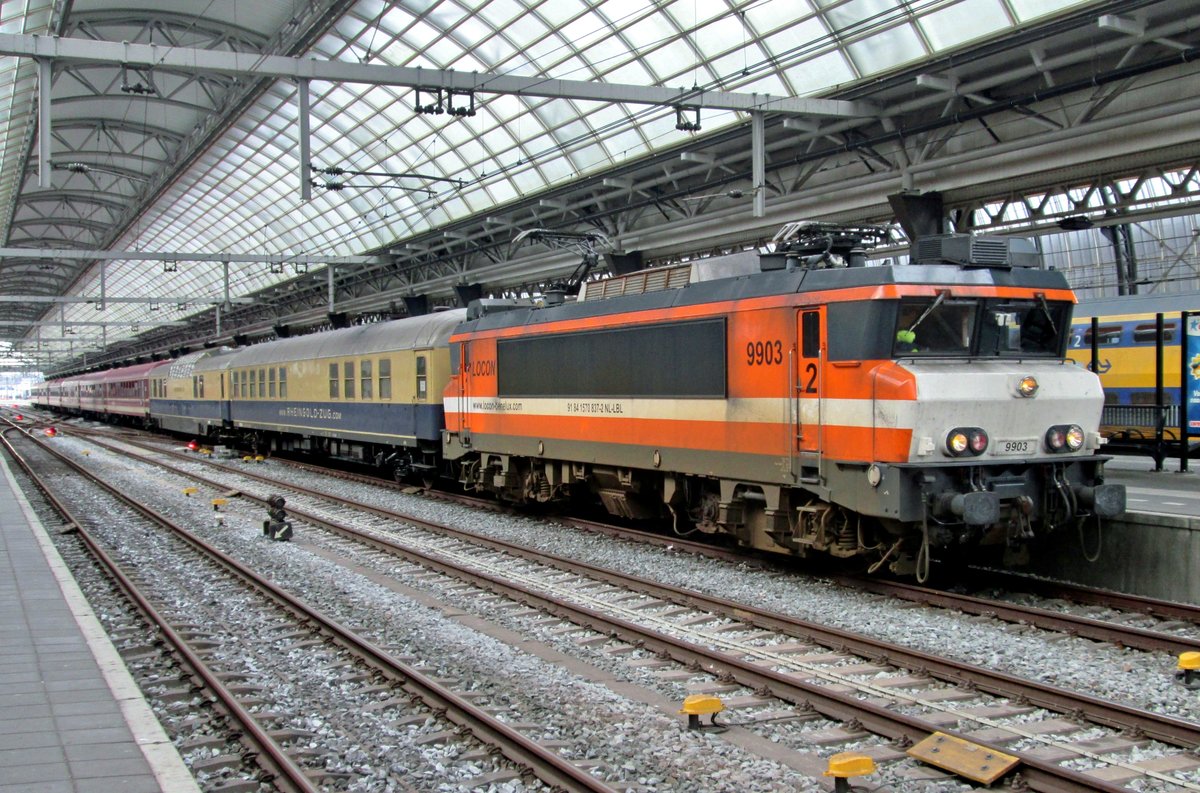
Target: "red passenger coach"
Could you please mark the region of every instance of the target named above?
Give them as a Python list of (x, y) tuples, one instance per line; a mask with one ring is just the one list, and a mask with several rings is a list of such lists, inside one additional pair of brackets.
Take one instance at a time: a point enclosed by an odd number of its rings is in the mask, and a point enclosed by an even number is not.
[(501, 300), (475, 303), (451, 341), (452, 376), (446, 394), (445, 457), (457, 465), (463, 485), (516, 501), (551, 501), (589, 491), (614, 515), (639, 518), (671, 516), (678, 532), (725, 532), (748, 547), (801, 555), (816, 551), (888, 564), (896, 571), (925, 575), (932, 555), (982, 544), (1013, 545), (1085, 518), (1118, 514), (1124, 509), (1124, 490), (1103, 483), (1097, 428), (1102, 396), (1096, 377), (1064, 359), (1073, 297), (1060, 273), (1044, 270), (1028, 242), (947, 236), (911, 265), (866, 267), (862, 248), (880, 237), (879, 231), (795, 223), (776, 236), (777, 254), (735, 262), (720, 260), (681, 266), (681, 275), (654, 271), (586, 285), (578, 300), (540, 306)]
[(133, 423), (146, 424), (149, 420), (149, 372), (162, 362), (150, 362), (104, 371), (101, 381), (103, 392), (103, 412), (111, 417), (117, 417)]

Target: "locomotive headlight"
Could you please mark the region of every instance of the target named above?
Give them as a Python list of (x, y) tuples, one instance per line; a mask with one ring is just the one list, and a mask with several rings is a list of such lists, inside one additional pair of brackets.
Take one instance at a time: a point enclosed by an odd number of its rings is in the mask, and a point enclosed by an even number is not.
[(980, 428), (968, 427), (966, 428), (957, 428), (948, 433), (945, 443), (947, 453), (951, 456), (979, 455), (985, 451), (988, 445), (988, 434)]
[(1045, 436), (1046, 447), (1052, 452), (1073, 452), (1082, 449), (1086, 440), (1086, 435), (1080, 426), (1071, 424), (1054, 426), (1048, 429)]
[(1031, 376), (1025, 376), (1018, 383), (1017, 389), (1020, 396), (1027, 398), (1034, 396), (1039, 388), (1039, 384), (1035, 377)]

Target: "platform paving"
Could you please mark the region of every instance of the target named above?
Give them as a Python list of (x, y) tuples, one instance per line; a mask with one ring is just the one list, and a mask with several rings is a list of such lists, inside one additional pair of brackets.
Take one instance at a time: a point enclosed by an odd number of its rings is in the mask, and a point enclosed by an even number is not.
[(7, 463), (0, 458), (0, 793), (198, 793), (198, 787), (149, 707), (12, 476)]

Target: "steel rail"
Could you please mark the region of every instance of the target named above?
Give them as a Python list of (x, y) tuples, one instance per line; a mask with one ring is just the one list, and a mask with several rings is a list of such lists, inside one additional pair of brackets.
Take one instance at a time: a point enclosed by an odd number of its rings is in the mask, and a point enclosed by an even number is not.
[(1200, 606), (1069, 583), (1035, 578), (1019, 573), (972, 567), (969, 572), (976, 587), (984, 584), (1002, 586), (1008, 589), (1024, 589), (1046, 597), (1057, 597), (1079, 603), (1097, 605), (1150, 615), (1163, 619), (1173, 619), (1200, 625)]
[[(242, 476), (382, 517), (400, 521), (521, 558), (578, 573), (681, 605), (722, 614), (759, 628), (810, 639), (818, 644), (924, 672), (952, 684), (969, 684), (986, 693), (1008, 697), (1023, 697), (1033, 704), (1066, 714), (1083, 713), (1092, 721), (1108, 727), (1137, 731), (1162, 742), (1188, 749), (1200, 747), (1200, 724), (1184, 719), (1169, 717), (1085, 694), (1070, 691), (862, 635), (591, 564), (570, 559), (342, 497), (335, 497), (290, 483), (280, 482), (256, 473), (233, 470), (207, 460), (189, 460), (203, 463), (238, 476)], [(403, 547), (292, 506), (288, 506), (291, 515), (394, 551), (408, 551)], [(229, 486), (193, 473), (182, 471), (160, 461), (151, 461), (221, 491)], [(265, 498), (242, 492), (244, 496), (265, 504)]]
[(51, 506), (63, 516), (71, 530), (78, 534), (89, 551), (100, 563), (134, 605), (162, 634), (185, 665), (213, 694), (223, 708), (241, 729), (272, 784), (283, 786), (297, 793), (316, 793), (320, 790), (237, 698), (144, 595), (113, 558), (101, 547), (67, 505), (59, 499), (12, 444), (6, 434), (11, 427), (0, 434), (0, 440), (13, 458), (42, 492)]
[(121, 492), (61, 453), (31, 436), (30, 437), (75, 470), (101, 486), (146, 518), (173, 531), (183, 540), (220, 563), (300, 617), (319, 626), (404, 688), (415, 694), (433, 710), (441, 712), (444, 718), (469, 730), (476, 739), (495, 747), (511, 761), (532, 770), (546, 784), (559, 786), (564, 790), (585, 793), (615, 793), (614, 789), (567, 760), (504, 723), (490, 716), (486, 711), (438, 684), (434, 680), (394, 657), (385, 650), (369, 642), (256, 573), (227, 554), (175, 524), (167, 517)]
[[(1005, 603), (1000, 601), (888, 580), (836, 576), (832, 579), (846, 586), (868, 592), (999, 619), (1011, 623), (1029, 623), (1039, 627), (1143, 650), (1168, 652), (1177, 654), (1200, 650), (1200, 643), (1192, 638), (1174, 636), (1160, 632), (1032, 606)], [(1149, 606), (1142, 606), (1136, 596), (1123, 596), (1123, 601), (1140, 610)], [(1200, 615), (1200, 610), (1192, 609), (1189, 621), (1195, 621)], [(1176, 604), (1181, 615), (1189, 610), (1182, 604)], [(1064, 594), (1068, 596), (1076, 588), (1064, 586)]]

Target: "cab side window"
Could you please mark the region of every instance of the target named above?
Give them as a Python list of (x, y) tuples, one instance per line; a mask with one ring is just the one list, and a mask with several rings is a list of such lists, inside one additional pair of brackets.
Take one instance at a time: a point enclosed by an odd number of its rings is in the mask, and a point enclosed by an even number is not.
[(427, 357), (419, 354), (416, 358), (416, 400), (423, 401), (427, 399)]
[(339, 367), (337, 363), (331, 363), (329, 366), (329, 398), (334, 399), (339, 398)]

